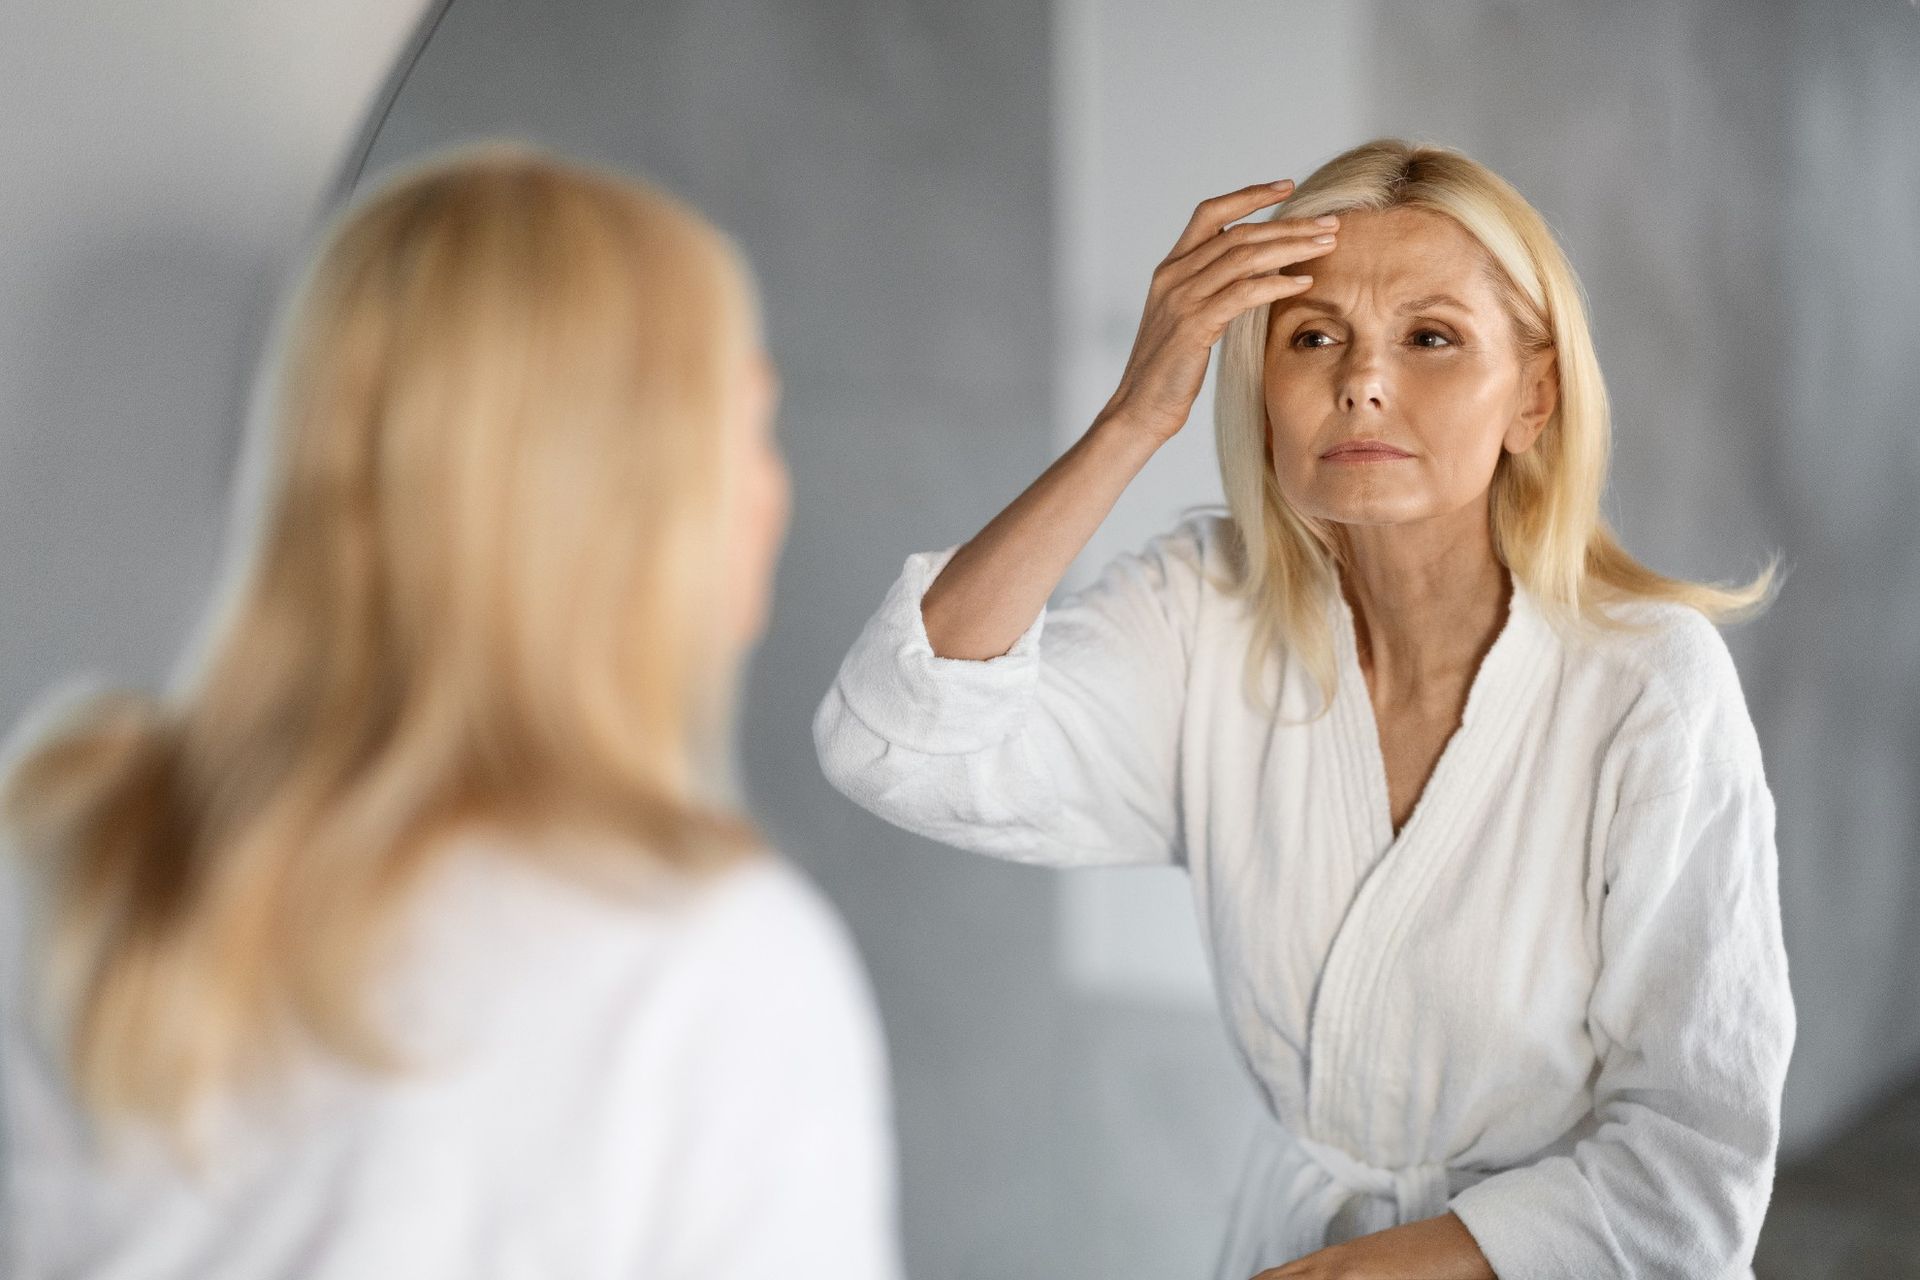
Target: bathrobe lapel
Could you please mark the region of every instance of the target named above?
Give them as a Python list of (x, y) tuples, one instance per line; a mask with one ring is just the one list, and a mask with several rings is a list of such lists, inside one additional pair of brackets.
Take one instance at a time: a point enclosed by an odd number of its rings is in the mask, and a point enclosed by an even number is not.
[[(1487, 800), (1522, 734), (1525, 708), (1534, 703), (1549, 669), (1550, 628), (1525, 587), (1514, 577), (1508, 616), (1471, 685), (1462, 721), (1446, 744), (1412, 813), (1397, 836), (1393, 833), (1383, 753), (1365, 679), (1359, 666), (1353, 612), (1337, 589), (1329, 602), (1339, 679), (1323, 742), (1333, 758), (1356, 864), (1364, 868), (1357, 892), (1335, 934), (1311, 1009), (1307, 1098), (1309, 1139), (1362, 1151), (1377, 1148), (1376, 1118), (1401, 1116), (1407, 1082), (1394, 1065), (1433, 1060), (1375, 1015), (1380, 984), (1390, 981), (1404, 932), (1422, 897), (1448, 864), (1473, 855), (1453, 838), (1462, 817)], [(1410, 1210), (1435, 1213), (1445, 1202), (1444, 1169), (1435, 1165), (1426, 1179), (1413, 1169), (1399, 1196)]]

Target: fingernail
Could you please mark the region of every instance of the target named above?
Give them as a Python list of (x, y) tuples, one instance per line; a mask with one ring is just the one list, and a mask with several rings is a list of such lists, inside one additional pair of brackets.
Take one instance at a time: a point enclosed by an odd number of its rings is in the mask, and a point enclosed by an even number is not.
[(1293, 186), (1294, 184), (1292, 179), (1283, 179), (1269, 184), (1276, 189), (1287, 189)]
[(1318, 225), (1329, 226), (1334, 226), (1338, 224), (1339, 219), (1334, 215), (1323, 215), (1315, 220)]

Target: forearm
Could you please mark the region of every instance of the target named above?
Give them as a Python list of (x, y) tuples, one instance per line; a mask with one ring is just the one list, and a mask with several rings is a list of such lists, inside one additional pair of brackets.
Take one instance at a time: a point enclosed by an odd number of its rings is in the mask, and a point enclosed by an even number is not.
[(1014, 501), (956, 553), (922, 599), (922, 621), (935, 657), (980, 660), (1002, 656), (1034, 622), (1069, 567), (1129, 483), (1159, 446), (1182, 428), (1201, 389), (1212, 349), (1237, 314), (1304, 291), (1311, 277), (1283, 274), (1278, 269), (1331, 251), (1333, 238), (1322, 225), (1293, 220), (1229, 224), (1288, 198), (1292, 182), (1258, 183), (1201, 202), (1167, 257), (1154, 268), (1138, 332), (1117, 389), (1089, 430)]
[(1439, 1215), (1370, 1234), (1319, 1250), (1276, 1269), (1263, 1272), (1254, 1280), (1484, 1280), (1500, 1280), (1462, 1221), (1449, 1211)]
[(1460, 1218), (1448, 1211), (1439, 1215), (1374, 1234), (1370, 1239), (1383, 1267), (1377, 1274), (1386, 1280), (1499, 1280), (1493, 1268)]
[(923, 597), (922, 614), (927, 637), (936, 656), (984, 660), (1004, 654), (1031, 624), (1120, 495), (1160, 445), (1161, 439), (1121, 411), (1105, 413), (1022, 493), (955, 553)]

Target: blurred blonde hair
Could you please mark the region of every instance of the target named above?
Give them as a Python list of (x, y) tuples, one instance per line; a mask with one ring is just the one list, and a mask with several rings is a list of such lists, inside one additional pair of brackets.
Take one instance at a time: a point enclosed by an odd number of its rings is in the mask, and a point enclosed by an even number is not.
[[(1637, 631), (1651, 625), (1605, 607), (1635, 601), (1671, 601), (1694, 607), (1715, 622), (1743, 620), (1763, 609), (1777, 591), (1777, 555), (1746, 585), (1700, 583), (1661, 575), (1623, 549), (1600, 510), (1611, 450), (1610, 410), (1579, 281), (1547, 223), (1525, 197), (1490, 169), (1451, 148), (1382, 137), (1351, 148), (1318, 167), (1267, 219), (1313, 218), (1328, 213), (1418, 208), (1453, 219), (1486, 250), (1486, 271), (1513, 322), (1522, 358), (1551, 349), (1558, 368), (1559, 403), (1532, 447), (1519, 455), (1501, 451), (1489, 492), (1493, 544), (1499, 560), (1537, 597), (1544, 615), (1559, 628)], [(1300, 656), (1329, 705), (1338, 679), (1324, 603), (1338, 587), (1338, 567), (1345, 552), (1335, 523), (1294, 511), (1279, 490), (1268, 439), (1263, 378), (1270, 308), (1261, 305), (1236, 316), (1219, 339), (1215, 397), (1216, 445), (1237, 552), (1226, 590), (1251, 599), (1257, 633), (1247, 655), (1245, 682), (1249, 698), (1270, 707), (1259, 676), (1278, 646)]]
[(402, 170), (329, 222), (276, 321), (230, 545), (239, 561), (170, 695), (95, 689), (44, 715), (5, 777), (4, 818), (53, 900), (53, 978), (79, 1096), (101, 1115), (147, 1117), (179, 1132), (198, 1099), (279, 1065), (296, 1037), (369, 1067), (397, 1065), (368, 1001), (407, 896), (456, 831), (476, 824), (525, 836), (526, 856), (563, 863), (562, 848), (607, 847), (686, 880), (759, 850), (760, 832), (734, 810), (729, 746), (738, 655), (726, 634), (722, 543), (733, 495), (721, 438), (761, 321), (752, 279), (733, 242), (693, 210), (653, 186), (506, 141), (465, 146)]

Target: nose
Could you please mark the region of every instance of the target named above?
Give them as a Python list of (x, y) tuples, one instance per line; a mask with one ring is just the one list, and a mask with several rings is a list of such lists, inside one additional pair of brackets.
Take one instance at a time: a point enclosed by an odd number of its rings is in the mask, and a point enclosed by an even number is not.
[(1337, 390), (1340, 411), (1353, 414), (1363, 407), (1378, 413), (1387, 408), (1388, 387), (1385, 362), (1372, 345), (1356, 338), (1349, 346), (1348, 355), (1342, 367)]

